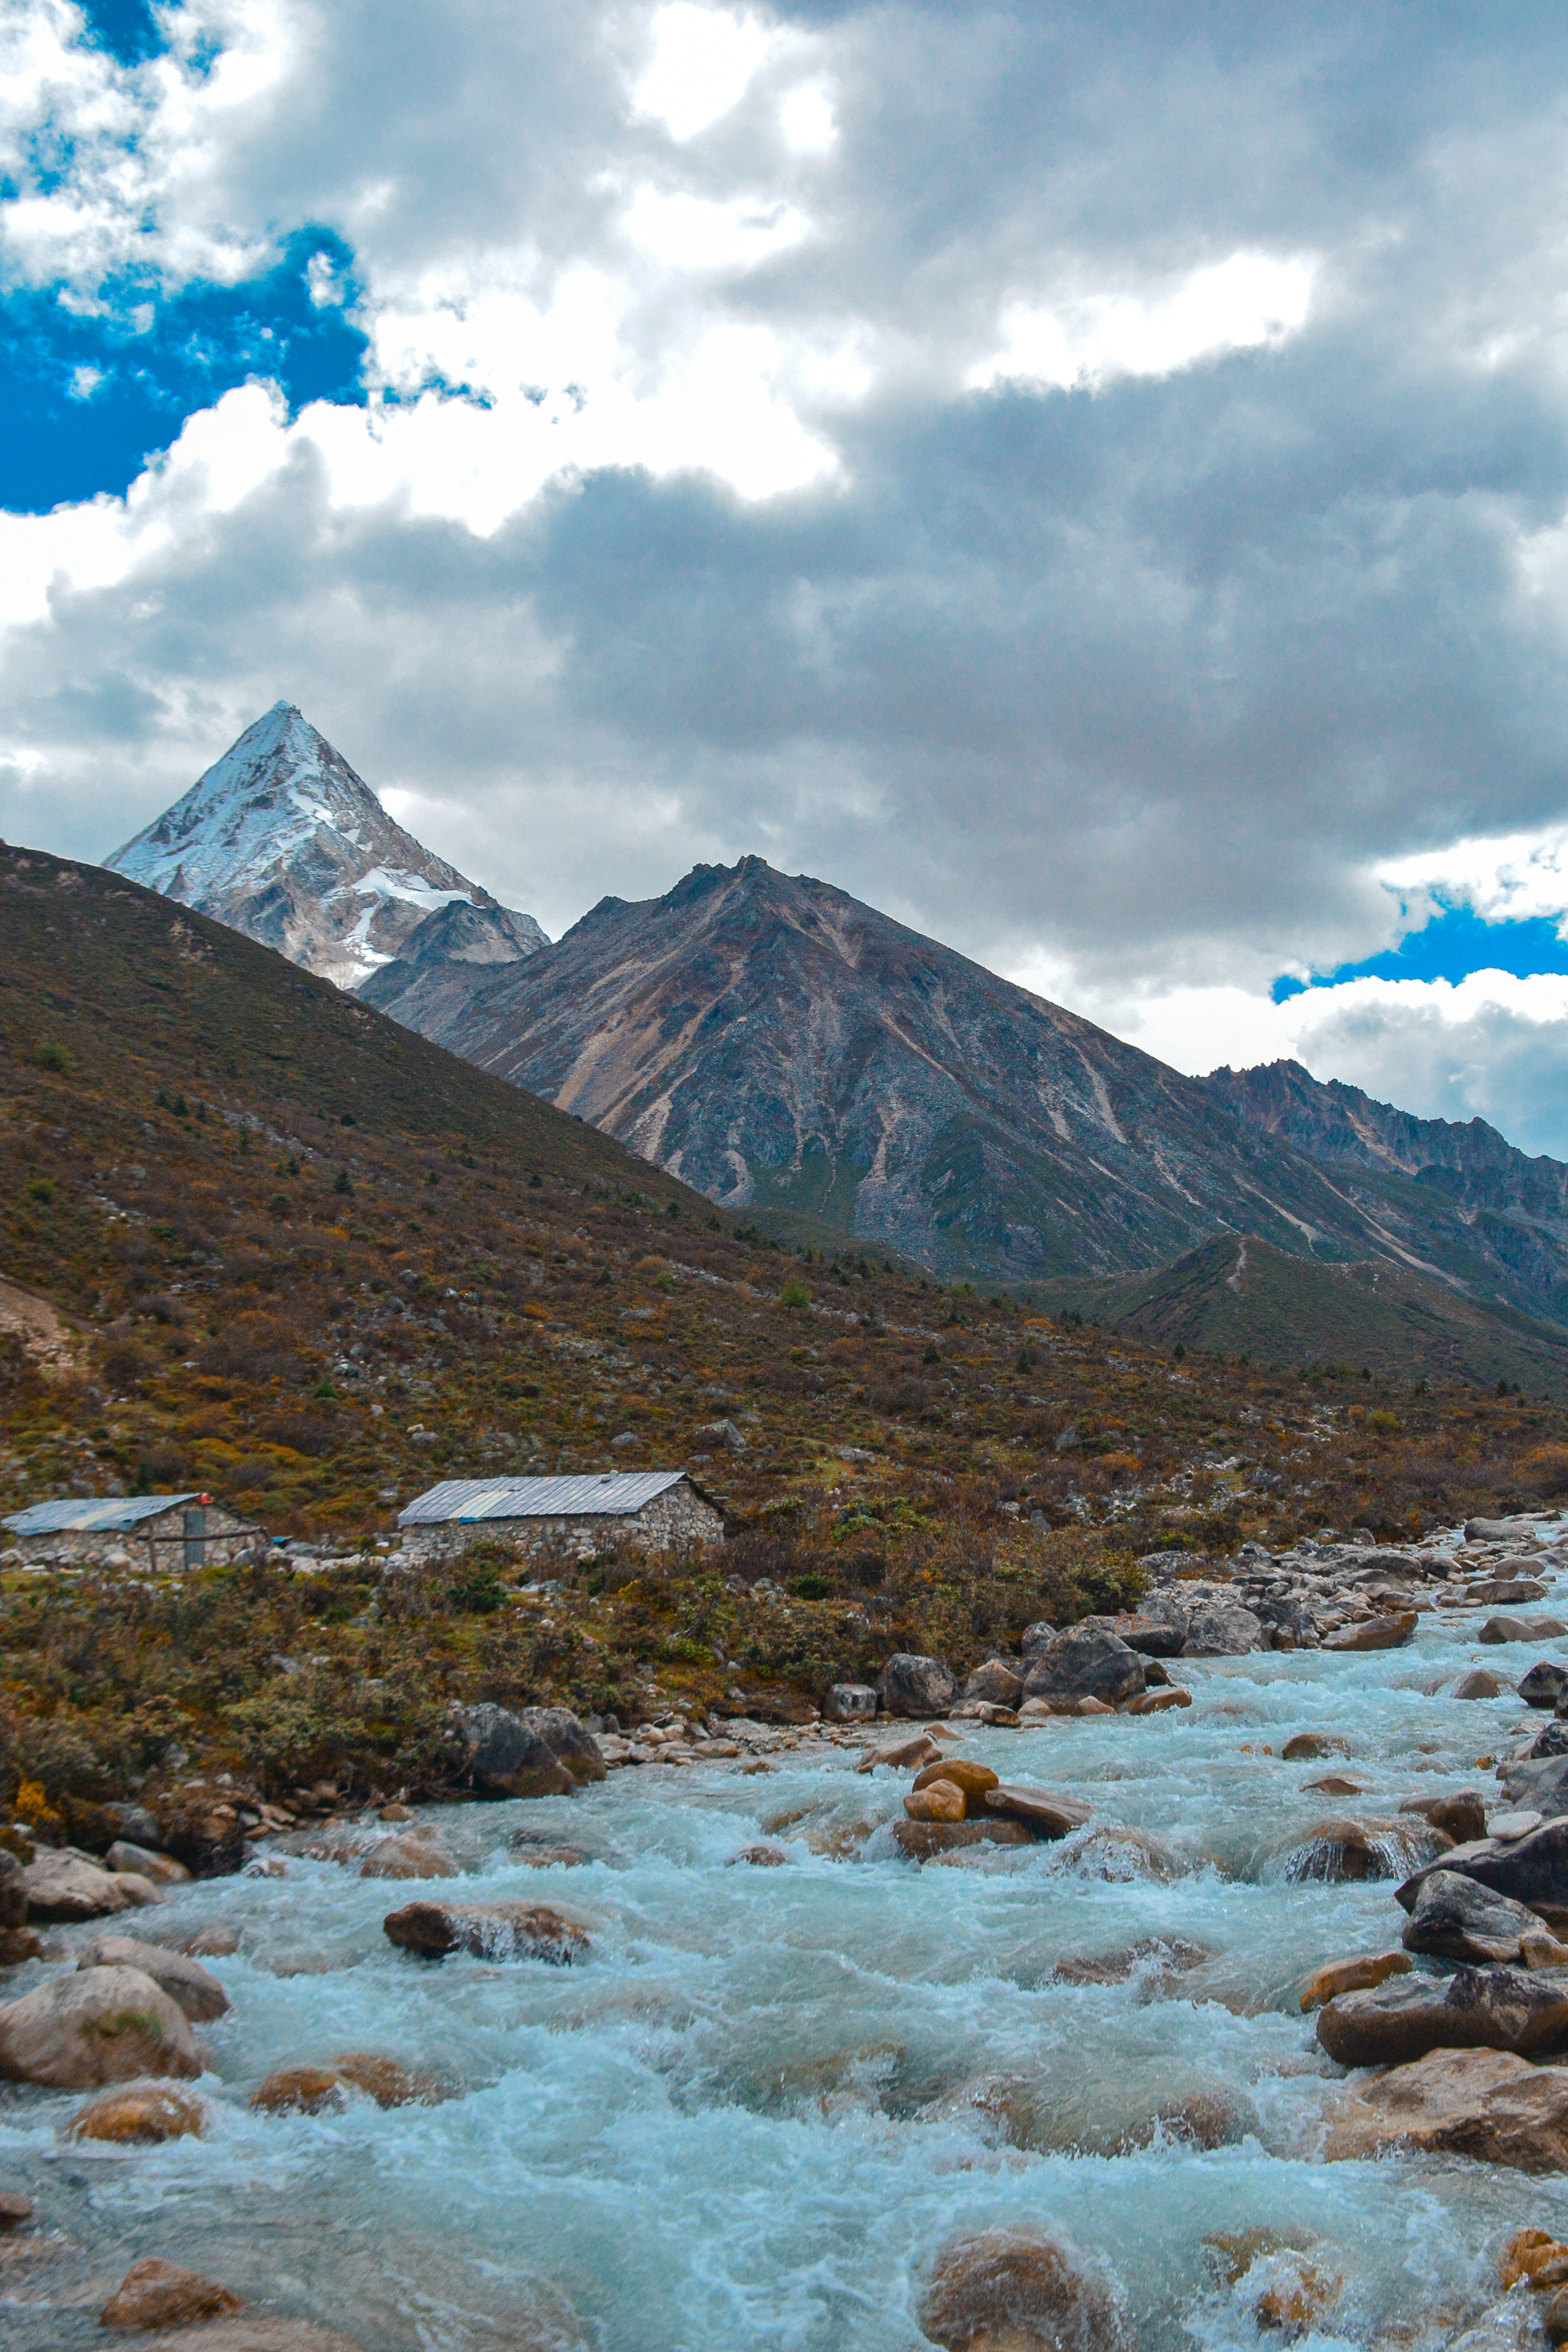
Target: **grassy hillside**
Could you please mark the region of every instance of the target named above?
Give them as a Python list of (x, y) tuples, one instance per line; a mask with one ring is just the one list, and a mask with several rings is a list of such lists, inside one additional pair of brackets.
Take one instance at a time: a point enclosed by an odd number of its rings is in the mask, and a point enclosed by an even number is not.
[(1478, 1300), (1388, 1261), (1323, 1265), (1284, 1254), (1255, 1237), (1225, 1236), (1152, 1273), (1042, 1286), (1037, 1295), (1047, 1307), (1166, 1347), (1246, 1354), (1261, 1362), (1367, 1369), (1378, 1379), (1436, 1378), (1489, 1389), (1502, 1381), (1558, 1400), (1568, 1399), (1568, 1333), (1500, 1303)]
[[(841, 1675), (869, 1677), (894, 1648), (934, 1649), (964, 1666), (1036, 1618), (1110, 1604), (1134, 1590), (1137, 1552), (1174, 1542), (1215, 1551), (1331, 1525), (1405, 1535), (1461, 1513), (1568, 1496), (1568, 1414), (1521, 1372), (1521, 1390), (1360, 1376), (1239, 1363), (1235, 1332), (1205, 1327), (1224, 1352), (1121, 1339), (927, 1277), (793, 1223), (787, 1248), (723, 1214), (583, 1124), (448, 1055), (247, 940), (97, 869), (5, 850), (0, 872), (0, 1507), (58, 1493), (198, 1486), (345, 1559), (324, 1576), (215, 1571), (149, 1591), (85, 1576), (0, 1578), (0, 1685), (13, 1743), (0, 1798), (65, 1808), (206, 1761), (285, 1789), (326, 1770), (363, 1787), (437, 1778), (442, 1712), (451, 1696), (563, 1700), (637, 1719), (674, 1702), (791, 1707)], [(368, 1553), (408, 1496), (443, 1475), (689, 1464), (727, 1506), (731, 1541), (713, 1558), (589, 1562), (547, 1604), (518, 1596), (519, 1564), (494, 1551), (458, 1572), (379, 1589)], [(741, 1453), (704, 1433), (724, 1419), (741, 1434)]]

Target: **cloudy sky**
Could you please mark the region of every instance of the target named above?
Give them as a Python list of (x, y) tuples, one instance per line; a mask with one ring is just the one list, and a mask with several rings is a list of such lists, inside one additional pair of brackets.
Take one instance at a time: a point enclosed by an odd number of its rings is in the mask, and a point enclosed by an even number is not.
[(1568, 1155), (1568, 23), (1561, 8), (945, 0), (803, 0), (769, 8), (601, 0), (11, 0), (0, 26), (0, 834), (90, 858), (124, 841), (279, 696), (296, 702), (426, 842), (557, 933), (602, 894), (657, 894), (694, 863), (752, 852), (826, 877), (1193, 1070), (1290, 1055), (1428, 1115), (1487, 1117), (1526, 1148)]

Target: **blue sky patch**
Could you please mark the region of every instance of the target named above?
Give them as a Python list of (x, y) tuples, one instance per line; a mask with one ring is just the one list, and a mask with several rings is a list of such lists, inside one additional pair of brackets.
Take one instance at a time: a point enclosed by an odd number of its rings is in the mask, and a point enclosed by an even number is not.
[(78, 0), (89, 25), (89, 45), (103, 48), (125, 68), (134, 67), (167, 48), (148, 0)]
[[(357, 295), (351, 249), (331, 231), (308, 226), (289, 237), (280, 262), (265, 276), (231, 288), (201, 283), (172, 295), (129, 283), (105, 289), (106, 314), (87, 317), (65, 306), (58, 289), (16, 293), (0, 303), (0, 409), (7, 422), (0, 445), (0, 505), (11, 511), (38, 512), (100, 492), (123, 493), (151, 455), (171, 446), (187, 415), (211, 405), (225, 392), (258, 375), (279, 383), (293, 413), (313, 398), (363, 405), (362, 364), (368, 340), (343, 314)], [(310, 273), (313, 262), (318, 290), (331, 291), (329, 301), (313, 301)]]
[(1568, 974), (1568, 942), (1559, 937), (1556, 922), (1549, 918), (1489, 923), (1466, 906), (1445, 907), (1426, 926), (1408, 934), (1397, 948), (1306, 981), (1286, 974), (1275, 981), (1270, 994), (1277, 1004), (1311, 988), (1327, 987), (1363, 978), (1423, 981), (1445, 980), (1456, 983), (1478, 970), (1499, 970), (1522, 978), (1542, 973)]

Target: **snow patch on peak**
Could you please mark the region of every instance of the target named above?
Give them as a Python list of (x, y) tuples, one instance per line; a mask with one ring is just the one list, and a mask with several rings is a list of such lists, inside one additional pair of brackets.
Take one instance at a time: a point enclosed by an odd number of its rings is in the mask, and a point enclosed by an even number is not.
[(105, 861), (110, 869), (236, 928), (343, 988), (353, 988), (397, 954), (418, 923), (455, 900), (493, 907), (489, 894), (425, 847), (393, 819), (363, 780), (295, 706), (281, 698), (250, 726), (177, 802)]

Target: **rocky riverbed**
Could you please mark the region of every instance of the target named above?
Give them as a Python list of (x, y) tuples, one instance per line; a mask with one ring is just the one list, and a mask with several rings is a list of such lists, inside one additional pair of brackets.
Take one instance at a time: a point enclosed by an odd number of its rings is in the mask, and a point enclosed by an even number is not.
[[(1455, 1535), (1413, 1560), (1246, 1561), (1211, 1593), (1158, 1580), (1138, 1624), (1185, 1611), (1181, 1640), (1142, 1656), (1192, 1702), (1150, 1709), (1066, 1693), (954, 1702), (941, 1721), (839, 1727), (675, 1723), (605, 1747), (616, 1769), (565, 1792), (313, 1824), (257, 1842), (239, 1874), (184, 1882), (118, 1856), (132, 1894), (111, 1917), (42, 1918), (39, 1950), (0, 1979), (0, 2065), (36, 2064), (55, 2011), (99, 1988), (91, 2049), (139, 2032), (138, 2081), (0, 2088), (0, 2189), (18, 2203), (0, 2247), (6, 2346), (38, 2352), (116, 2339), (226, 2352), (914, 2352), (917, 2347), (1161, 2347), (1544, 2345), (1568, 2204), (1568, 1922), (1552, 1915), (1558, 1782), (1551, 1676), (1516, 1695), (1528, 1668), (1568, 1664), (1568, 1639), (1495, 1622), (1568, 1604), (1556, 1524)], [(1270, 1644), (1204, 1654), (1189, 1639), (1194, 1612), (1244, 1608)], [(1514, 2241), (1540, 2231), (1533, 2286)]]

